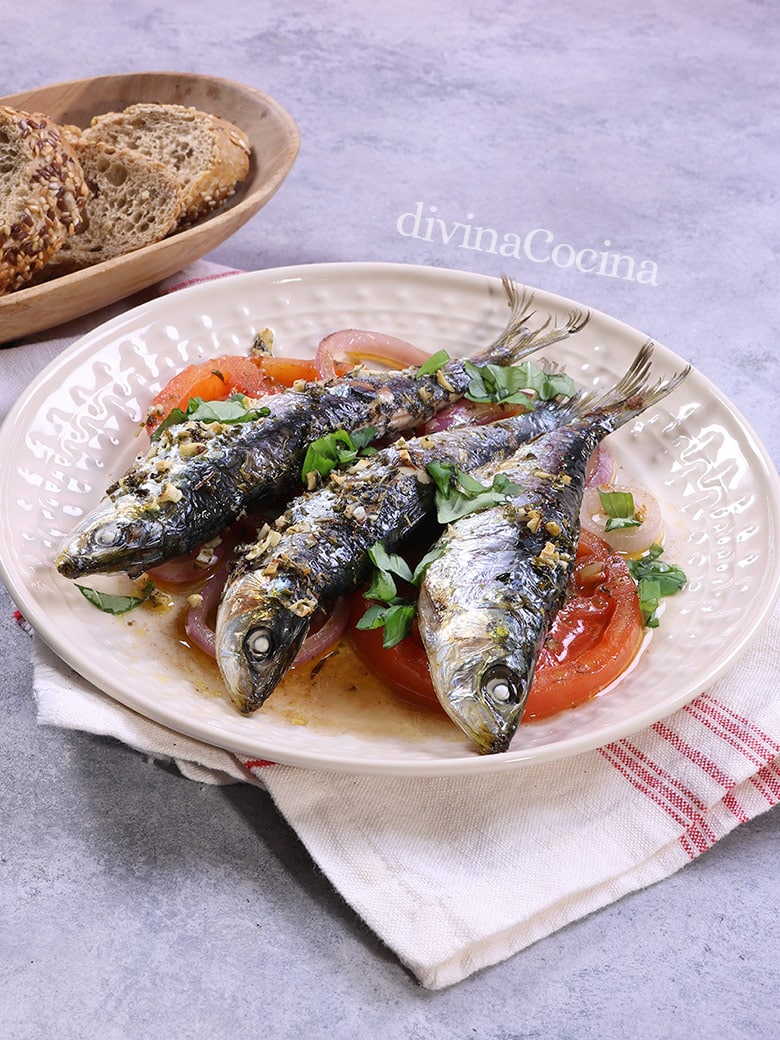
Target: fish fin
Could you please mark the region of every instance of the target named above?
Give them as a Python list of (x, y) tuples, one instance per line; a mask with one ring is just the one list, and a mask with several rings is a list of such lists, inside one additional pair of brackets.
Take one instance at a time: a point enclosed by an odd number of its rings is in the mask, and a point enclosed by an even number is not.
[(558, 321), (548, 314), (542, 324), (529, 329), (529, 322), (537, 313), (533, 291), (517, 283), (507, 275), (502, 275), (502, 285), (511, 314), (505, 329), (492, 345), (471, 359), (473, 363), (488, 362), (498, 364), (516, 363), (528, 356), (581, 331), (590, 319), (590, 311), (577, 309)]
[(599, 388), (575, 395), (570, 404), (572, 418), (590, 416), (611, 417), (616, 429), (625, 422), (661, 401), (680, 385), (691, 371), (691, 365), (686, 365), (679, 371), (650, 383), (653, 365), (654, 342), (649, 338), (640, 348), (626, 372), (615, 384), (605, 391)]

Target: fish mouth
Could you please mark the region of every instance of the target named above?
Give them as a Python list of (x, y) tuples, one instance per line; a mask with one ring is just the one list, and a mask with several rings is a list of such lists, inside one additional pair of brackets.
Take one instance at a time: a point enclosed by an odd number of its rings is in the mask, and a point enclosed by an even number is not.
[(476, 675), (476, 681), (445, 699), (443, 705), (452, 719), (472, 740), (482, 754), (497, 754), (507, 751), (523, 715), (530, 685), (530, 681), (506, 663), (499, 661), (489, 663)]
[(300, 617), (280, 606), (272, 615), (259, 612), (239, 616), (217, 627), (217, 661), (231, 701), (242, 714), (248, 715), (260, 708), (282, 679), (296, 657), (310, 626), (311, 617)]
[[(79, 524), (62, 543), (54, 561), (59, 575), (71, 579), (97, 573), (111, 573), (126, 571), (132, 575), (160, 562), (160, 545), (164, 531), (161, 522), (148, 514), (116, 516), (113, 505), (109, 503), (96, 513), (92, 513)], [(128, 555), (133, 552), (134, 567), (128, 567)]]

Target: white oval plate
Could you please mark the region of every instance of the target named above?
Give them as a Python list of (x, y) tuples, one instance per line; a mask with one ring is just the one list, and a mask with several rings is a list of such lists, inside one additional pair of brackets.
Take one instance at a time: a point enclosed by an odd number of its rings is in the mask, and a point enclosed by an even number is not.
[[(359, 725), (350, 696), (304, 726), (292, 713), (266, 708), (249, 718), (239, 716), (215, 687), (215, 677), (184, 666), (167, 641), (154, 638), (155, 615), (111, 617), (95, 610), (51, 565), (59, 541), (143, 446), (134, 434), (152, 395), (184, 364), (225, 353), (246, 353), (257, 330), (272, 327), (279, 353), (310, 355), (322, 334), (346, 326), (383, 330), (428, 348), (468, 354), (491, 341), (506, 322), (506, 306), (498, 280), (455, 271), (385, 264), (326, 264), (249, 273), (196, 286), (142, 306), (84, 336), (39, 375), (17, 403), (0, 432), (1, 572), (20, 610), (52, 649), (87, 680), (130, 708), (174, 730), (249, 757), (341, 772), (423, 776), (480, 773), (553, 761), (631, 734), (681, 707), (721, 676), (742, 652), (772, 607), (780, 580), (777, 551), (780, 494), (773, 464), (749, 427), (721, 393), (695, 370), (667, 401), (609, 439), (623, 467), (647, 485), (663, 503), (668, 533), (667, 555), (684, 568), (689, 580), (685, 591), (668, 600), (661, 625), (635, 667), (613, 689), (581, 707), (520, 728), (509, 752), (500, 756), (480, 757), (448, 720), (395, 723), (391, 708), (370, 721), (371, 708), (361, 703)], [(647, 336), (596, 311), (584, 331), (552, 351), (580, 384), (605, 384), (623, 372)], [(562, 318), (578, 305), (537, 290), (538, 309)], [(683, 360), (660, 345), (655, 352), (662, 373), (678, 369)]]

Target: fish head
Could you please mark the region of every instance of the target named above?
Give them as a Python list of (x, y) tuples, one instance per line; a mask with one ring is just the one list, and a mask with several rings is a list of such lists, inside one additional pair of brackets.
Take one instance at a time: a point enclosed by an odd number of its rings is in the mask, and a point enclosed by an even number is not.
[(439, 700), (450, 717), (474, 742), (482, 754), (506, 752), (522, 717), (530, 686), (527, 640), (521, 638), (519, 619), (503, 611), (487, 609), (475, 609), (461, 612), (441, 624), (434, 644), (427, 647), (432, 679)]
[(294, 661), (310, 627), (311, 617), (298, 615), (272, 599), (253, 596), (251, 591), (252, 573), (227, 584), (217, 616), (216, 635), (216, 658), (231, 702), (244, 714), (249, 714), (259, 708), (276, 687)]
[[(84, 518), (69, 534), (61, 546), (55, 560), (55, 566), (60, 574), (70, 579), (93, 573), (112, 573), (126, 570), (132, 574), (138, 574), (146, 567), (153, 566), (161, 561), (160, 547), (165, 541), (164, 523), (150, 512), (134, 508), (123, 509), (113, 502), (107, 501)], [(127, 568), (131, 553), (134, 566)]]

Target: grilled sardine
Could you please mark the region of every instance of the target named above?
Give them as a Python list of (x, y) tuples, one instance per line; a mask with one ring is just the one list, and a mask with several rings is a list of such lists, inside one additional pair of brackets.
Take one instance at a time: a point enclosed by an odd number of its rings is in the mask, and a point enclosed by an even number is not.
[(319, 608), (329, 608), (341, 594), (360, 585), (371, 568), (368, 550), (378, 540), (390, 551), (434, 512), (434, 487), (426, 467), (433, 462), (451, 464), (466, 472), (493, 460), (510, 457), (520, 445), (568, 420), (583, 407), (579, 396), (564, 402), (549, 402), (532, 411), (482, 426), (463, 427), (399, 441), (354, 464), (349, 470), (333, 473), (323, 488), (296, 497), (273, 525), (262, 531), (258, 543), (245, 548), (226, 585), (217, 619), (217, 660), (232, 702), (245, 714), (257, 709), (275, 688), (294, 659)]
[[(309, 442), (331, 431), (374, 427), (378, 436), (412, 428), (461, 396), (470, 382), (462, 359), (455, 359), (431, 375), (419, 375), (416, 368), (397, 372), (355, 372), (332, 382), (314, 383), (259, 400), (258, 408), (268, 413), (252, 421), (233, 425), (189, 421), (166, 428), (126, 474), (107, 491), (105, 500), (79, 523), (65, 541), (56, 558), (57, 570), (69, 579), (92, 573), (126, 571), (133, 576), (166, 560), (188, 552), (220, 533), (252, 506), (293, 487)], [(475, 363), (511, 364), (580, 330), (588, 320), (588, 312), (575, 312), (559, 324), (543, 316), (534, 324), (533, 296), (504, 277), (503, 284), (510, 310), (508, 325), (493, 344), (471, 359)]]
[(506, 751), (522, 717), (537, 659), (552, 620), (564, 600), (579, 538), (579, 516), (588, 459), (600, 440), (668, 395), (687, 374), (688, 369), (652, 385), (648, 381), (653, 345), (645, 344), (625, 378), (584, 414), (520, 449), (511, 459), (488, 465), (473, 475), (488, 483), (498, 472), (522, 490), (503, 504), (465, 516), (446, 527), (438, 543), (439, 554), (426, 571), (418, 598), (418, 622), (437, 696), (449, 715), (485, 754)]

